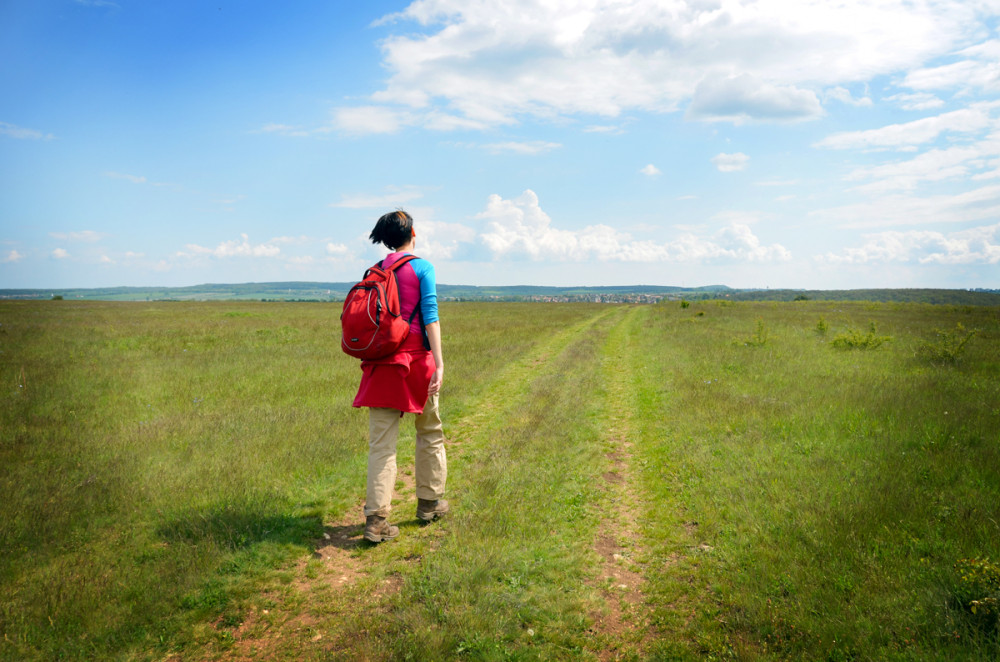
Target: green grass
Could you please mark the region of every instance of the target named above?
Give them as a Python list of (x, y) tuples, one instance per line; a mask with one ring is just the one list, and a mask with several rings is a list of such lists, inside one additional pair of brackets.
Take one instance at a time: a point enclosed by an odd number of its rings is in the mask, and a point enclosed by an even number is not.
[[(921, 307), (832, 304), (721, 307), (708, 302), (691, 309), (660, 307), (637, 336), (647, 349), (635, 367), (643, 394), (645, 478), (655, 511), (648, 528), (654, 558), (678, 557), (669, 571), (653, 576), (654, 614), (665, 629), (681, 627), (687, 632), (680, 643), (669, 638), (660, 642), (662, 654), (769, 659), (994, 659), (999, 651), (996, 631), (980, 630), (960, 600), (954, 563), (965, 557), (997, 557), (1000, 552), (1000, 449), (997, 431), (1000, 427), (1000, 322), (995, 309), (952, 310)], [(933, 326), (957, 320), (981, 330), (960, 363), (943, 369), (922, 360), (915, 348), (934, 334)], [(893, 336), (894, 342), (863, 352), (839, 351), (816, 332), (816, 318), (822, 314), (834, 332), (875, 323)], [(743, 338), (764, 318), (768, 327), (767, 343), (726, 343), (726, 338)], [(686, 619), (677, 604), (693, 610)]]
[[(317, 304), (92, 304), (49, 302), (0, 305), (0, 423), (4, 434), (0, 446), (0, 549), (0, 628), (5, 636), (0, 652), (9, 659), (89, 659), (167, 645), (195, 621), (216, 618), (253, 590), (261, 574), (305, 554), (322, 531), (323, 517), (355, 504), (365, 471), (368, 423), (363, 412), (349, 407), (360, 372), (357, 362), (339, 352), (338, 308)], [(456, 415), (505, 356), (516, 356), (543, 336), (538, 325), (581, 317), (585, 308), (567, 307), (543, 322), (516, 305), (490, 306), (467, 304), (449, 314), (449, 383), (455, 385), (444, 405), (445, 417)]]
[(565, 338), (557, 337), (558, 350), (545, 345), (543, 362), (533, 355), (526, 364), (514, 365), (485, 398), (494, 408), (466, 421), (472, 435), (462, 440), (461, 456), (450, 479), (457, 494), (455, 515), (440, 525), (446, 534), (420, 565), (401, 567), (403, 587), (385, 613), (375, 612), (360, 616), (353, 630), (367, 635), (347, 642), (359, 660), (384, 654), (395, 659), (436, 659), (466, 656), (478, 659), (504, 659), (522, 656), (549, 659), (584, 650), (590, 592), (584, 584), (588, 568), (579, 561), (587, 556), (596, 523), (587, 514), (598, 488), (593, 479), (603, 461), (595, 440), (599, 432), (587, 422), (588, 394), (595, 389), (595, 378), (566, 380), (566, 374), (579, 374), (578, 366), (596, 361), (600, 338), (611, 320), (605, 317)]
[[(309, 559), (327, 524), (355, 511), (364, 491), (367, 416), (349, 406), (361, 371), (338, 347), (337, 305), (262, 303), (94, 303), (0, 302), (0, 659), (228, 659), (238, 638), (250, 636), (265, 659), (596, 659), (613, 649), (623, 659), (996, 659), (1000, 654), (993, 577), (1000, 547), (1000, 309), (911, 304), (693, 302), (634, 307), (573, 304), (456, 303), (442, 305), (447, 370), (442, 412), (449, 441), (451, 517), (424, 528), (400, 514), (401, 538), (389, 545), (356, 548), (357, 580), (339, 589), (324, 562)], [(616, 523), (605, 515), (619, 497), (600, 477), (625, 438), (637, 502), (637, 537), (629, 543), (644, 579), (643, 632), (603, 632), (594, 624), (606, 606), (593, 541)], [(401, 469), (413, 454), (403, 437)]]

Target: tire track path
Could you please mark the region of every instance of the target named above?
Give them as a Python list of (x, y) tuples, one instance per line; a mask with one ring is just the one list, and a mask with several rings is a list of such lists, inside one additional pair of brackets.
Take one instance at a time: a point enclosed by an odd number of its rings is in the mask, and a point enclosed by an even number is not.
[(453, 427), (456, 435), (448, 441), (455, 444), (479, 434), (485, 422), (496, 417), (499, 409), (514, 411), (518, 409), (518, 400), (526, 395), (525, 384), (538, 380), (551, 372), (554, 358), (565, 351), (572, 343), (591, 331), (603, 320), (612, 315), (621, 315), (622, 309), (608, 308), (571, 326), (562, 329), (537, 346), (524, 358), (509, 365), (478, 398), (478, 404), (471, 407), (472, 412), (457, 420)]
[[(371, 614), (392, 608), (393, 597), (415, 573), (457, 535), (452, 529), (455, 514), (462, 516), (462, 509), (481, 507), (476, 503), (464, 503), (461, 485), (451, 482), (448, 498), (457, 512), (432, 526), (422, 526), (405, 518), (413, 497), (413, 479), (404, 461), (397, 477), (394, 512), (399, 514), (400, 537), (389, 545), (371, 548), (360, 539), (363, 527), (357, 514), (364, 494), (359, 494), (357, 503), (335, 519), (326, 521), (323, 539), (318, 541), (311, 559), (301, 561), (292, 571), (293, 577), (285, 598), (276, 600), (292, 608), (292, 613), (282, 614), (279, 604), (267, 614), (253, 613), (236, 634), (236, 644), (222, 659), (267, 659), (297, 648), (302, 659), (323, 658), (336, 651), (335, 657), (349, 658), (352, 650), (362, 657), (371, 656), (370, 642), (351, 631), (350, 623), (365, 624), (364, 610)], [(608, 329), (619, 325), (626, 308), (609, 306), (571, 325), (557, 329), (518, 360), (506, 365), (466, 409), (468, 413), (446, 424), (449, 463), (467, 475), (492, 462), (496, 437), (523, 425), (536, 390), (541, 384), (558, 382), (571, 359), (568, 355), (596, 338), (600, 344)], [(312, 603), (322, 598), (321, 607)]]
[(640, 563), (645, 550), (642, 542), (641, 523), (644, 511), (636, 477), (633, 472), (634, 446), (632, 439), (634, 431), (635, 391), (630, 381), (634, 359), (630, 331), (642, 309), (632, 307), (625, 316), (610, 332), (602, 353), (601, 374), (604, 392), (603, 413), (604, 432), (602, 442), (609, 469), (602, 475), (605, 505), (598, 514), (601, 521), (593, 547), (601, 560), (598, 572), (598, 589), (603, 600), (603, 611), (594, 615), (594, 630), (605, 646), (597, 654), (600, 660), (634, 659), (641, 656), (649, 633), (649, 613), (645, 604), (643, 572)]

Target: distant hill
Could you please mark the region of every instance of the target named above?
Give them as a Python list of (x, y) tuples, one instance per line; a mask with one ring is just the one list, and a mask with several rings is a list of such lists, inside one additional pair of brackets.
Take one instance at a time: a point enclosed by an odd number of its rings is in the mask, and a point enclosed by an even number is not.
[[(65, 299), (138, 301), (151, 300), (240, 300), (333, 301), (342, 300), (354, 283), (340, 282), (270, 282), (272, 283), (206, 284), (184, 287), (122, 287), (100, 288), (24, 289), (0, 289), (0, 299), (48, 299), (58, 295)], [(643, 296), (649, 298), (700, 296), (732, 291), (728, 287), (718, 286), (691, 288), (660, 286), (555, 287), (539, 286), (473, 286), (438, 284), (438, 295), (445, 300), (518, 300), (548, 298), (583, 299), (630, 296)]]
[[(735, 301), (778, 301), (817, 300), (897, 302), (917, 302), (938, 304), (999, 306), (1000, 290), (916, 289), (801, 290), (742, 290), (720, 285), (691, 288), (649, 285), (552, 287), (544, 286), (473, 286), (438, 284), (438, 293), (443, 300), (546, 301), (655, 302), (662, 300), (692, 300), (725, 299)], [(208, 301), (215, 300), (341, 301), (354, 283), (338, 282), (272, 282), (268, 283), (207, 284), (185, 287), (132, 287), (33, 289), (0, 289), (0, 299), (47, 299), (58, 297), (69, 300), (155, 301), (166, 300)]]

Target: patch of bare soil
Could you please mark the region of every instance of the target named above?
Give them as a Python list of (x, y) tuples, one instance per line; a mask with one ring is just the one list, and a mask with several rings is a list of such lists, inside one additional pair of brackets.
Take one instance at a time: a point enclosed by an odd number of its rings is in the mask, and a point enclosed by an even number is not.
[(644, 579), (635, 562), (641, 551), (640, 511), (632, 482), (630, 462), (632, 456), (631, 444), (624, 440), (624, 434), (618, 433), (612, 440), (612, 449), (606, 454), (612, 469), (602, 475), (605, 486), (605, 497), (612, 506), (605, 510), (609, 514), (601, 521), (594, 545), (595, 550), (602, 560), (598, 581), (605, 604), (604, 612), (594, 614), (594, 633), (608, 643), (608, 647), (598, 652), (598, 659), (606, 661), (635, 657), (640, 654), (649, 635), (648, 620), (643, 591)]
[[(303, 603), (308, 604), (309, 596), (317, 591), (332, 595), (353, 585), (364, 572), (363, 561), (353, 553), (360, 547), (368, 544), (363, 538), (364, 520), (360, 503), (350, 509), (339, 519), (325, 525), (322, 537), (315, 541), (312, 555), (300, 560), (291, 570), (293, 578), (285, 589), (265, 592), (260, 602), (271, 606), (266, 608), (255, 606), (246, 614), (242, 623), (230, 632), (234, 642), (223, 655), (212, 658), (238, 662), (257, 660), (289, 659), (282, 649), (289, 640), (320, 645), (323, 635), (319, 627), (320, 619), (307, 608), (302, 608)], [(318, 569), (313, 561), (321, 561)]]
[[(357, 550), (371, 544), (363, 538), (364, 524), (363, 503), (359, 501), (340, 518), (325, 525), (322, 537), (315, 541), (312, 555), (297, 562), (292, 571), (294, 577), (289, 585), (290, 596), (266, 595), (264, 602), (273, 601), (278, 604), (272, 609), (253, 608), (246, 616), (241, 624), (232, 631), (233, 644), (220, 659), (238, 662), (253, 660), (290, 659), (278, 651), (282, 644), (290, 641), (307, 642), (323, 646), (324, 635), (319, 628), (321, 620), (308, 610), (284, 605), (308, 599), (309, 594), (321, 592), (330, 603), (336, 595), (352, 587), (367, 571), (364, 559), (355, 554)], [(415, 491), (412, 471), (400, 470), (397, 474), (397, 483), (393, 501), (398, 506), (413, 499), (406, 499)], [(366, 596), (366, 600), (375, 601), (397, 592), (401, 586), (401, 578), (392, 575), (381, 587)], [(321, 562), (319, 567), (315, 567), (315, 561)]]
[[(287, 650), (290, 645), (315, 646), (319, 651), (331, 646), (338, 634), (323, 632), (323, 624), (331, 618), (331, 610), (344, 609), (374, 608), (381, 600), (398, 592), (402, 587), (403, 581), (400, 575), (392, 574), (374, 589), (356, 597), (349, 592), (369, 571), (367, 557), (356, 552), (372, 544), (363, 538), (364, 527), (363, 500), (359, 500), (338, 519), (325, 524), (322, 537), (314, 541), (313, 550), (309, 557), (301, 559), (291, 570), (293, 577), (285, 589), (265, 593), (261, 602), (275, 605), (269, 608), (254, 607), (246, 614), (242, 623), (232, 630), (220, 622), (215, 624), (216, 630), (228, 629), (234, 641), (225, 651), (214, 651), (210, 659), (237, 662), (256, 660), (279, 660), (297, 659)], [(412, 465), (398, 467), (393, 498), (393, 521), (411, 516), (402, 509), (416, 508), (414, 469)], [(428, 527), (423, 534), (430, 537), (429, 551), (434, 551), (445, 532), (440, 527)], [(462, 446), (460, 438), (449, 438), (446, 443), (450, 456)], [(319, 600), (323, 602), (320, 617), (309, 608)], [(416, 556), (403, 561), (418, 563), (421, 557)]]

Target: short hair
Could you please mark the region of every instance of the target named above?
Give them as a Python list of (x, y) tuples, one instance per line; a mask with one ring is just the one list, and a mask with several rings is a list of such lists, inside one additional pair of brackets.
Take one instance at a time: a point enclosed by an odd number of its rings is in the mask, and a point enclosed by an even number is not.
[(378, 220), (368, 238), (375, 244), (380, 243), (391, 249), (396, 249), (406, 244), (410, 239), (412, 235), (413, 218), (402, 209), (382, 215)]

